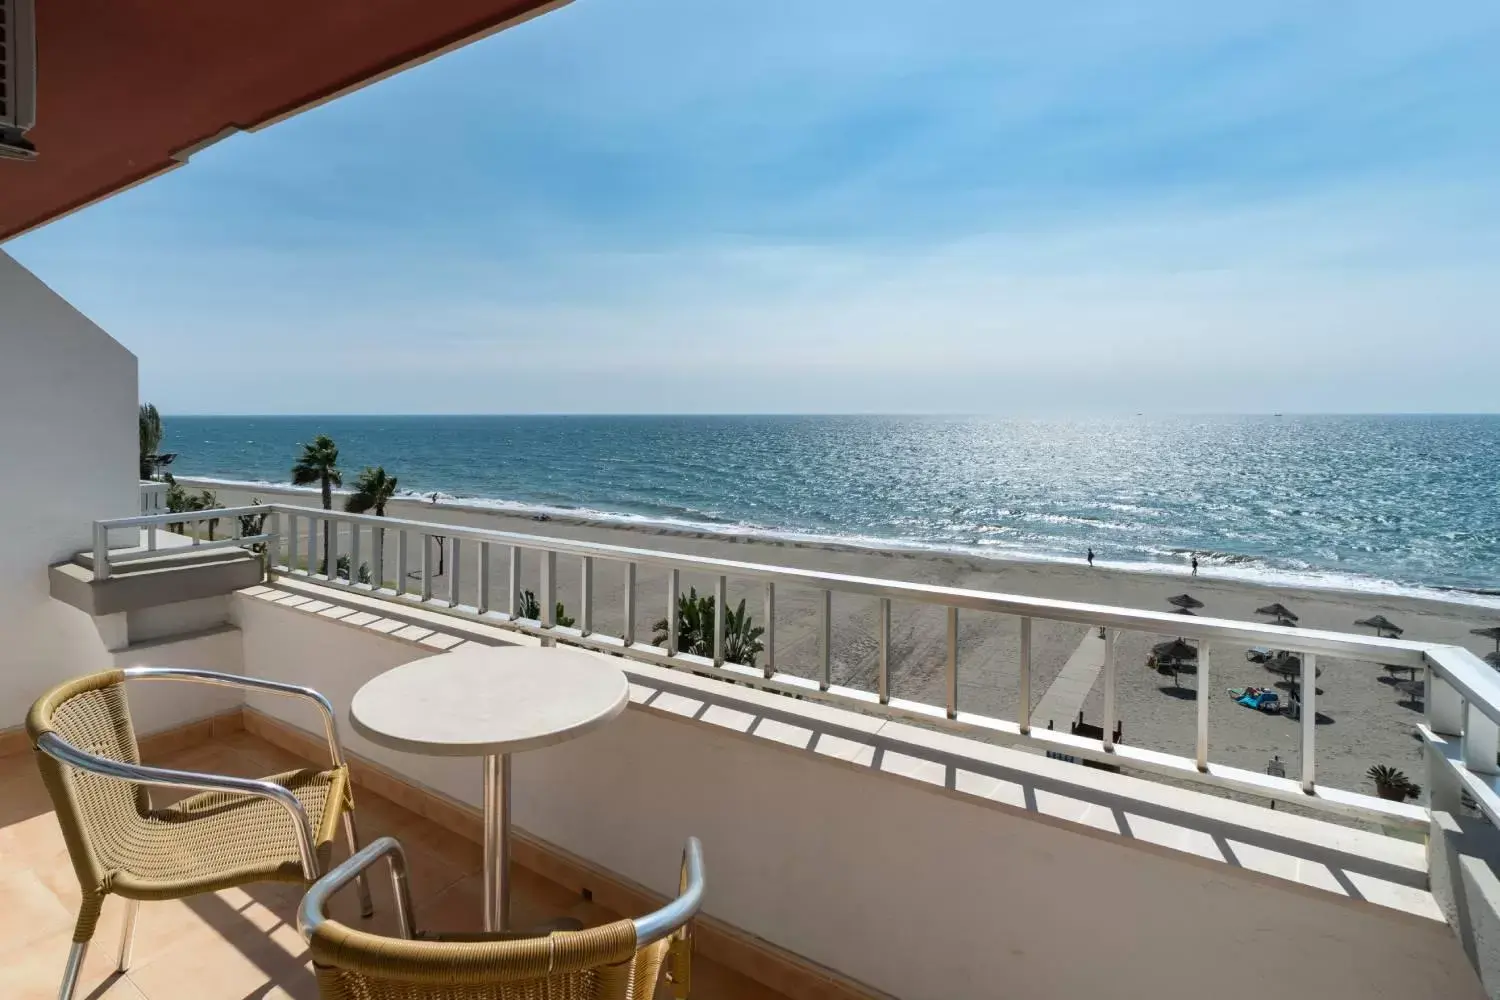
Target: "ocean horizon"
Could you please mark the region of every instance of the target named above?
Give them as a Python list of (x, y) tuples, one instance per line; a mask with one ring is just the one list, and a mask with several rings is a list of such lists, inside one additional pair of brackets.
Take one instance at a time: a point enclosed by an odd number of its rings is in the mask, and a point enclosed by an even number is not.
[(1103, 417), (1068, 420), (943, 416), (164, 416), (163, 450), (176, 453), (174, 475), (285, 486), (301, 444), (324, 432), (339, 444), (346, 485), (366, 465), (384, 465), (408, 496), (432, 496), (482, 507), (710, 532), (966, 553), (1030, 560), (1078, 562), (1091, 547), (1102, 566), (1181, 572), (1196, 555), (1206, 575), (1256, 582), (1478, 600), (1500, 596), (1500, 415)]

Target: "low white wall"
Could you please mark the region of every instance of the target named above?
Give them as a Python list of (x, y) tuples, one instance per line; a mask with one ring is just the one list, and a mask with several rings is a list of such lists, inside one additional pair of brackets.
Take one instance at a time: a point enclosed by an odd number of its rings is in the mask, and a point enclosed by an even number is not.
[(49, 597), (48, 566), (90, 546), (93, 520), (135, 515), (139, 508), (136, 358), (4, 252), (0, 252), (0, 466), (13, 476), (25, 476), (29, 487), (9, 492), (0, 517), (0, 729), (20, 725), (33, 699), (68, 677), (106, 667), (111, 660), (90, 617)]
[[(877, 989), (908, 1000), (1009, 995), (1048, 998), (1093, 996), (1264, 1000), (1265, 996), (1376, 997), (1473, 997), (1481, 994), (1474, 974), (1447, 926), (1198, 860), (1004, 808), (981, 805), (922, 785), (695, 722), (634, 707), (602, 730), (566, 744), (518, 756), (513, 763), (515, 819), (520, 828), (664, 894), (674, 891), (679, 848), (689, 834), (703, 839), (709, 876), (707, 913)], [(236, 599), (247, 673), (317, 686), (345, 713), (353, 693), (367, 678), (423, 654), (409, 644), (242, 596)], [(418, 757), (384, 751), (356, 737), (341, 720), (348, 748), (474, 805), (480, 797), (479, 762)], [(316, 732), (317, 717), (288, 702), (252, 697), (253, 707)]]
[[(177, 681), (134, 681), (127, 688), (132, 720), (138, 735), (146, 735), (230, 711), (244, 703), (243, 693), (238, 689)], [(242, 638), (237, 629), (227, 627), (210, 633), (134, 647), (114, 655), (114, 665), (119, 667), (148, 666), (198, 668), (243, 675), (244, 671)]]

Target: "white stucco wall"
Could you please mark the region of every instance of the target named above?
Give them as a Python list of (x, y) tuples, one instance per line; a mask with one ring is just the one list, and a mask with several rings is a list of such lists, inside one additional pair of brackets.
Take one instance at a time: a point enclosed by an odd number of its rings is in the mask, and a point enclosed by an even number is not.
[[(719, 727), (633, 707), (609, 726), (571, 742), (514, 758), (514, 811), (518, 826), (589, 861), (667, 894), (674, 890), (679, 850), (688, 834), (702, 838), (709, 876), (707, 913), (903, 1000), (1012, 995), (1042, 999), (1090, 996), (1264, 1000), (1265, 996), (1374, 997), (1478, 997), (1480, 985), (1446, 925), (1102, 834), (945, 794), (941, 790), (743, 736)], [(234, 608), (244, 634), (245, 673), (315, 686), (345, 715), (353, 692), (370, 677), (423, 654), (410, 644), (247, 597), (238, 597)], [(474, 805), (480, 800), (479, 761), (429, 758), (382, 751), (350, 732), (341, 721), (347, 748)], [(283, 700), (252, 696), (250, 705), (317, 734), (317, 716)]]
[(137, 363), (133, 355), (4, 252), (0, 250), (0, 468), (26, 481), (28, 488), (9, 491), (0, 515), (0, 729), (20, 724), (33, 698), (63, 678), (108, 666), (111, 660), (90, 617), (49, 597), (47, 566), (89, 546), (93, 519), (138, 514)]

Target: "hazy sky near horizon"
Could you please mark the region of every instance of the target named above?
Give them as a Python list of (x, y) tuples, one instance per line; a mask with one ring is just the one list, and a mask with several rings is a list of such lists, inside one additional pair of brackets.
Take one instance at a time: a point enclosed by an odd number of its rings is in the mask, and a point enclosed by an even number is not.
[(1211, 4), (1181, 0), (1034, 5), (995, 0), (631, 0), (582, 1), (255, 135), (239, 135), (197, 156), (188, 166), (4, 246), (140, 356), (142, 396), (170, 412), (982, 412), (1011, 413), (1500, 411), (1500, 5), (1488, 0), (1420, 5), (1372, 0)]

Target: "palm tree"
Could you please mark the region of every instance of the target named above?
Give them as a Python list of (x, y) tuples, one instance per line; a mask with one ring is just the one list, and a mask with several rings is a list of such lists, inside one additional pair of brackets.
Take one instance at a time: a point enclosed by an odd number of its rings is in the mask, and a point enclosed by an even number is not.
[[(338, 448), (335, 442), (326, 435), (318, 435), (312, 444), (304, 445), (304, 450), (292, 469), (293, 484), (300, 485), (320, 484), (323, 510), (332, 510), (332, 487), (342, 485), (341, 471), (337, 468)], [(328, 567), (331, 539), (329, 533), (325, 531), (323, 566)]]
[(139, 473), (141, 479), (151, 479), (155, 475), (160, 444), (163, 436), (162, 426), (159, 414), (154, 404), (144, 403), (139, 406)]
[[(698, 596), (694, 587), (685, 595), (679, 594), (678, 613), (678, 651), (705, 657), (713, 657), (716, 600), (713, 595)], [(725, 611), (725, 661), (754, 667), (758, 656), (764, 648), (761, 638), (765, 628), (754, 625), (743, 599), (735, 609)], [(668, 623), (664, 617), (653, 625), (655, 645), (665, 645), (668, 637)]]
[[(397, 477), (388, 475), (382, 466), (363, 468), (356, 481), (353, 492), (346, 501), (345, 510), (352, 513), (364, 513), (373, 509), (376, 517), (384, 517), (386, 504), (396, 492), (398, 482)], [(384, 528), (379, 528), (378, 540), (383, 552)]]
[(398, 478), (387, 474), (382, 466), (365, 468), (359, 475), (356, 481), (353, 492), (346, 502), (345, 510), (352, 513), (364, 513), (372, 510), (376, 516), (385, 517), (385, 507), (397, 490)]
[[(516, 616), (523, 619), (540, 620), (540, 603), (533, 591), (526, 589), (518, 599)], [(567, 616), (563, 602), (557, 601), (555, 609), (555, 625), (566, 628), (572, 627), (575, 623), (575, 618)]]
[(304, 451), (292, 468), (292, 480), (295, 485), (310, 485), (317, 482), (321, 488), (323, 510), (332, 510), (332, 487), (342, 486), (342, 473), (337, 467), (338, 447), (332, 439), (325, 435), (318, 435), (312, 444), (304, 445)]

